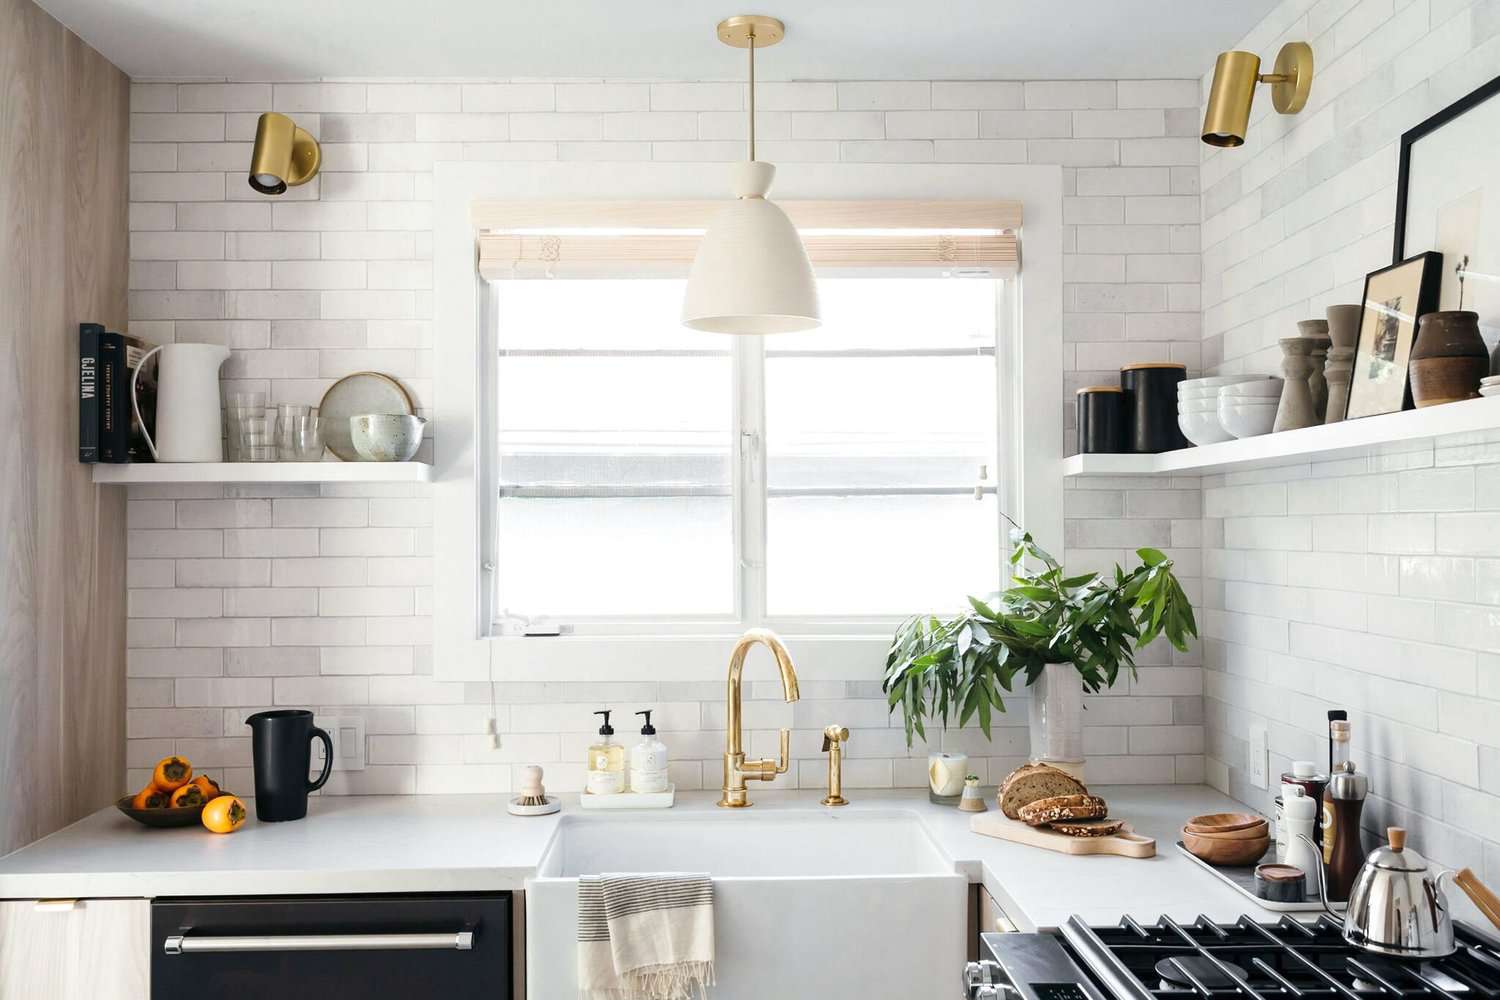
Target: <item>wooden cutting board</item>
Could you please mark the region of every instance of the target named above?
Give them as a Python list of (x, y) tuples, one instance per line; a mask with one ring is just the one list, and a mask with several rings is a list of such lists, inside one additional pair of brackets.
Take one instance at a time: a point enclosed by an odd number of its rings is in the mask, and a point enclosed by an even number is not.
[(1156, 855), (1156, 843), (1154, 839), (1134, 834), (1128, 824), (1117, 834), (1100, 837), (1073, 837), (1045, 828), (1031, 827), (1019, 821), (1011, 820), (997, 810), (975, 815), (971, 821), (971, 832), (1063, 853), (1077, 855), (1116, 855), (1133, 858), (1150, 858)]

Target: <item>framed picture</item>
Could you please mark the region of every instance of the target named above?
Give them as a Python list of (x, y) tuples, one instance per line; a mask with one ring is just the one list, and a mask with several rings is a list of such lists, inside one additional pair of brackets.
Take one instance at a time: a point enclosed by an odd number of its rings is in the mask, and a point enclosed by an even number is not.
[(1500, 149), (1500, 83), (1498, 76), (1402, 135), (1400, 148), (1393, 264), (1418, 251), (1432, 249), (1443, 254), (1445, 265), (1436, 309), (1476, 311), (1488, 346), (1493, 348), (1500, 337), (1500, 173), (1495, 168)]
[(1350, 419), (1399, 411), (1411, 407), (1408, 377), (1408, 368), (1418, 317), (1436, 308), (1442, 276), (1443, 254), (1430, 251), (1368, 274), (1365, 282), (1360, 324), (1350, 382), (1346, 417)]

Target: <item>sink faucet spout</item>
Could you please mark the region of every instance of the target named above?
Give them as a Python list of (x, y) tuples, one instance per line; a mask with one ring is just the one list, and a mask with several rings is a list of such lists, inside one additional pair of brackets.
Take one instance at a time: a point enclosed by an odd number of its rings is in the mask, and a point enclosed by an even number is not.
[(790, 729), (780, 729), (780, 759), (746, 760), (743, 747), (742, 724), (742, 678), (745, 660), (751, 648), (757, 644), (766, 646), (777, 663), (786, 702), (796, 702), (799, 697), (798, 681), (791, 656), (775, 634), (766, 629), (750, 629), (743, 634), (732, 650), (728, 670), (726, 713), (726, 748), (724, 756), (724, 777), (719, 807), (742, 808), (751, 805), (747, 792), (746, 780), (770, 780), (788, 770), (790, 754)]

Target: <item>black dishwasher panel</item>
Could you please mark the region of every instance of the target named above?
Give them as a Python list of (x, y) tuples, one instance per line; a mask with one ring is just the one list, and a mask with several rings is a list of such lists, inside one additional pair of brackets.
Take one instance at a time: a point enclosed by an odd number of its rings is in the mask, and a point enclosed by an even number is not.
[(406, 895), (313, 897), (167, 898), (153, 901), (151, 940), (151, 1000), (203, 1000), (217, 997), (238, 1000), (337, 1000), (341, 998), (421, 1000), (512, 1000), (512, 918), (510, 893), (487, 895)]

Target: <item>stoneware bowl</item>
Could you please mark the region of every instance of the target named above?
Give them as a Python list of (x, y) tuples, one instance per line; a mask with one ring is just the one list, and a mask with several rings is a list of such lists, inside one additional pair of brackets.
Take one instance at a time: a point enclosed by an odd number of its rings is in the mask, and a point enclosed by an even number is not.
[(1179, 413), (1210, 410), (1217, 410), (1218, 401), (1217, 397), (1205, 397), (1179, 401), (1178, 407)]
[(1227, 840), (1210, 838), (1188, 832), (1184, 829), (1181, 833), (1183, 844), (1190, 853), (1204, 861), (1217, 866), (1245, 866), (1255, 864), (1263, 857), (1270, 845), (1270, 837), (1266, 835), (1257, 839)]
[(1190, 442), (1199, 446), (1224, 442), (1233, 438), (1220, 426), (1216, 409), (1210, 409), (1196, 412), (1180, 412), (1178, 419), (1179, 428)]
[(404, 414), (366, 414), (350, 417), (351, 440), (356, 451), (365, 461), (380, 462), (407, 462), (416, 454), (421, 442), (426, 421), (422, 418)]
[(1267, 378), (1243, 383), (1237, 383), (1220, 387), (1218, 394), (1220, 398), (1227, 397), (1257, 397), (1274, 399), (1278, 401), (1284, 385), (1284, 380), (1280, 378)]
[(1278, 407), (1278, 402), (1237, 403), (1227, 398), (1221, 397), (1218, 408), (1219, 421), (1222, 428), (1237, 438), (1246, 438), (1270, 433), (1274, 425)]
[(132, 807), (131, 802), (135, 796), (128, 795), (116, 801), (116, 806), (119, 811), (137, 822), (149, 827), (162, 828), (197, 826), (201, 824), (203, 809), (207, 802), (191, 807), (174, 808), (138, 809)]

